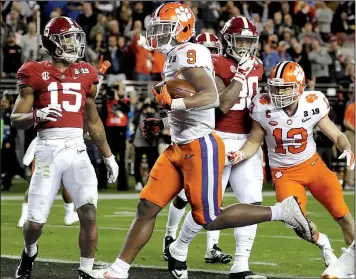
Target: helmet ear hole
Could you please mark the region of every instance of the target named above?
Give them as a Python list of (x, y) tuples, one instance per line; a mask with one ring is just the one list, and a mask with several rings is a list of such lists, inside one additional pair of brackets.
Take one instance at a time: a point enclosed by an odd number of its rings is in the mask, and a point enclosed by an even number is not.
[(190, 29), (187, 25), (183, 30), (183, 32), (187, 32), (188, 30), (189, 29)]
[(61, 56), (63, 54), (63, 50), (58, 48), (55, 50), (55, 53), (57, 56)]

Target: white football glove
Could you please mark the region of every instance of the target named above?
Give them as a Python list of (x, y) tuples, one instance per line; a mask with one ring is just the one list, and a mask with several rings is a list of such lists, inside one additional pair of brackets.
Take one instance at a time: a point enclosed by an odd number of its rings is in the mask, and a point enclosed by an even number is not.
[(226, 154), (229, 162), (233, 165), (234, 165), (240, 162), (244, 159), (244, 156), (242, 152), (240, 151), (233, 152), (231, 151)]
[(33, 116), (35, 120), (35, 123), (38, 123), (46, 121), (51, 121), (55, 122), (62, 117), (61, 111), (62, 111), (60, 107), (55, 108), (53, 107), (44, 107), (46, 108), (39, 109), (35, 109), (33, 112)]
[(137, 42), (138, 45), (141, 46), (147, 50), (150, 51), (155, 50), (147, 44), (147, 40), (146, 37), (141, 34), (140, 33), (140, 37), (138, 41)]
[(103, 157), (103, 159), (104, 163), (107, 169), (107, 174), (108, 182), (111, 183), (115, 182), (117, 179), (119, 171), (119, 167), (113, 154), (112, 156), (108, 157), (109, 158)]
[(346, 166), (348, 170), (353, 170), (355, 166), (355, 158), (353, 152), (349, 149), (345, 149), (342, 154), (338, 157), (338, 159), (342, 159), (346, 158)]
[(238, 64), (238, 67), (234, 77), (233, 78), (233, 79), (242, 83), (245, 81), (247, 76), (251, 71), (252, 70), (256, 60), (254, 56), (253, 58), (247, 51), (241, 58)]

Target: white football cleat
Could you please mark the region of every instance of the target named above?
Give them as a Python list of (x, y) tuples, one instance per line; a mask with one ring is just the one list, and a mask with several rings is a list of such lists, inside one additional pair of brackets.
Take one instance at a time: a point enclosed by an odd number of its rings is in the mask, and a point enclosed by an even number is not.
[(77, 212), (72, 211), (74, 212), (73, 213), (65, 216), (64, 219), (64, 224), (68, 226), (69, 226), (79, 221), (79, 218)]
[(91, 270), (80, 267), (78, 269), (79, 279), (88, 279), (107, 278), (124, 279), (128, 278), (126, 276), (126, 278), (115, 273), (115, 271), (110, 267), (109, 267), (106, 269), (95, 269)]
[(355, 276), (354, 267), (355, 261), (354, 263), (355, 249), (355, 242), (354, 242), (347, 248), (342, 248), (343, 253), (335, 262), (331, 263), (327, 269), (325, 270), (321, 276), (321, 278), (326, 279), (333, 279), (350, 278), (354, 278)]
[(282, 221), (289, 227), (293, 228), (298, 233), (302, 235), (305, 240), (312, 242), (313, 238), (313, 235), (311, 223), (307, 217), (303, 213), (299, 205), (296, 197), (292, 196), (287, 198), (280, 203), (275, 204), (280, 207), (282, 211), (284, 216)]
[(138, 182), (135, 186), (135, 190), (138, 191), (142, 191), (143, 187), (142, 183), (140, 182)]
[(321, 254), (324, 261), (325, 266), (327, 267), (334, 263), (336, 260), (337, 262), (337, 258), (334, 253), (334, 250), (330, 248), (322, 248), (321, 250)]

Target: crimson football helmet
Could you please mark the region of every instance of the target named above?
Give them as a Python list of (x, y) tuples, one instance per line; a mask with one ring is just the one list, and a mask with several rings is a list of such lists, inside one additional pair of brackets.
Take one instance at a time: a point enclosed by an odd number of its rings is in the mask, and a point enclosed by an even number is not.
[(237, 60), (240, 60), (242, 56), (248, 52), (253, 56), (258, 47), (258, 34), (255, 26), (248, 18), (241, 16), (231, 18), (226, 24), (225, 24), (221, 32), (224, 39), (223, 42), (223, 46), (227, 54)]
[(43, 33), (41, 37), (43, 46), (48, 53), (52, 57), (60, 60), (64, 60), (70, 63), (74, 63), (77, 59), (85, 57), (84, 56), (86, 41), (85, 34), (80, 26), (76, 22), (71, 19), (67, 17), (58, 17), (50, 20), (46, 25), (44, 29)]
[(215, 35), (214, 34), (205, 32), (200, 34), (196, 37), (196, 42), (199, 44), (201, 44), (207, 47), (212, 53), (221, 55), (222, 53), (222, 45), (218, 37)]

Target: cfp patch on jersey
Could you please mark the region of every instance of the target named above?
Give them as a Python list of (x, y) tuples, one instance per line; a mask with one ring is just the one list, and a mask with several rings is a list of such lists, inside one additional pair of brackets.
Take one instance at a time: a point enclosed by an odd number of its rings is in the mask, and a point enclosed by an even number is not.
[(280, 178), (284, 175), (283, 174), (281, 171), (279, 171), (275, 173), (275, 178), (279, 179)]
[(74, 72), (76, 75), (81, 74), (89, 74), (89, 72), (88, 68), (81, 68), (77, 69), (74, 69)]
[(43, 80), (47, 80), (51, 77), (50, 76), (49, 72), (43, 72), (42, 75), (41, 74)]

